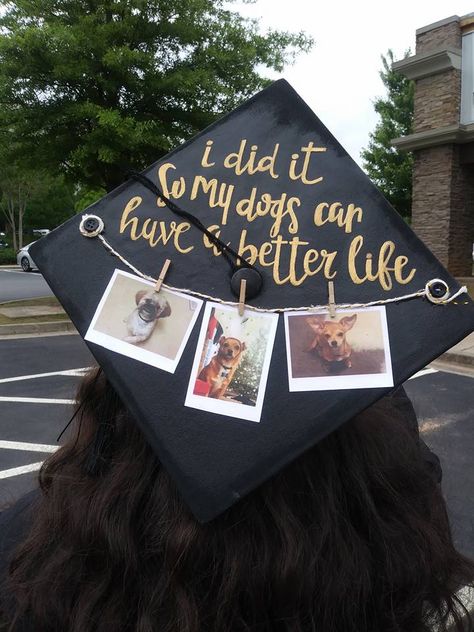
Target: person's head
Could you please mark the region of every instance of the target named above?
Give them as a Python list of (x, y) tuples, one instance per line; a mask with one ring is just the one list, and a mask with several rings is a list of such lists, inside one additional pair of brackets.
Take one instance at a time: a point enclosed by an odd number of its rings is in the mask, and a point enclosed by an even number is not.
[(443, 631), (447, 615), (453, 615), (463, 630), (456, 609), (455, 590), (473, 577), (473, 567), (453, 547), (443, 498), (420, 453), (417, 436), (387, 399), (351, 420), (217, 518), (206, 524), (199, 524), (182, 501), (172, 481), (103, 374), (95, 372), (85, 379), (80, 389), (77, 425), (66, 444), (46, 461), (40, 473), (42, 497), (35, 511), (31, 532), (17, 552), (11, 567), (10, 587), (17, 601), (16, 616), (27, 613), (36, 632), (302, 632), (416, 632), (430, 630), (434, 619)]

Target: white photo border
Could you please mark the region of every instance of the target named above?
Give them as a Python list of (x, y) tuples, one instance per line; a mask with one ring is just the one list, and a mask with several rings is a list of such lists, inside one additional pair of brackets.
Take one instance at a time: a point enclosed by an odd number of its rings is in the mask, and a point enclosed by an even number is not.
[(271, 360), (279, 318), (277, 313), (261, 313), (250, 310), (245, 310), (243, 317), (257, 317), (268, 321), (268, 334), (265, 355), (261, 373), (257, 397), (255, 406), (225, 401), (194, 394), (194, 388), (197, 377), (203, 347), (207, 331), (208, 324), (212, 309), (231, 312), (235, 312), (237, 318), (239, 318), (236, 305), (235, 307), (213, 302), (207, 302), (205, 308), (188, 386), (185, 402), (185, 406), (233, 418), (256, 422), (260, 422)]
[(164, 288), (162, 288), (162, 292), (171, 294), (195, 303), (196, 307), (192, 315), (190, 322), (174, 359), (168, 358), (155, 352), (147, 350), (104, 333), (94, 330), (95, 325), (99, 317), (118, 276), (126, 277), (138, 281), (142, 284), (153, 288), (155, 284), (142, 278), (119, 269), (115, 269), (95, 312), (85, 336), (85, 340), (89, 341), (115, 352), (147, 364), (170, 373), (174, 373), (178, 365), (202, 307), (203, 301), (199, 298)]
[(289, 329), (289, 319), (293, 316), (311, 316), (328, 313), (327, 307), (315, 310), (288, 312), (284, 312), (285, 328), (285, 335), (289, 391), (292, 392), (359, 389), (390, 387), (394, 385), (392, 367), (389, 337), (385, 306), (373, 306), (364, 308), (348, 309), (338, 309), (336, 314), (370, 311), (377, 311), (380, 315), (385, 357), (385, 372), (376, 374), (341, 375), (294, 378), (292, 373), (291, 348)]

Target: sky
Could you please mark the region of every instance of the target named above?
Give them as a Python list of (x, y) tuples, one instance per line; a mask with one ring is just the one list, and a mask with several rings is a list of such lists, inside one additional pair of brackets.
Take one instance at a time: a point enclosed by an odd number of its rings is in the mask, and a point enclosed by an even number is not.
[(356, 1), (342, 0), (325, 1), (317, 0), (258, 0), (251, 4), (236, 3), (232, 6), (245, 16), (259, 19), (263, 31), (269, 27), (298, 32), (302, 30), (314, 37), (315, 44), (311, 53), (300, 55), (293, 66), (287, 66), (281, 74), (265, 72), (267, 76), (287, 79), (355, 160), (361, 165), (360, 152), (367, 145), (370, 133), (378, 122), (373, 107), (373, 100), (386, 93), (379, 75), (382, 65), (380, 56), (391, 48), (396, 59), (401, 59), (408, 48), (415, 52), (415, 33), (417, 29), (453, 15), (463, 16), (474, 11), (474, 0), (397, 0), (392, 2), (363, 0)]

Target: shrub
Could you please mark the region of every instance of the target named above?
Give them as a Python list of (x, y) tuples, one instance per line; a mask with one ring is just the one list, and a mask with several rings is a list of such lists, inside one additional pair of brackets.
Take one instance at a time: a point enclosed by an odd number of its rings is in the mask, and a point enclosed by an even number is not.
[(0, 265), (12, 264), (16, 264), (16, 253), (14, 249), (12, 248), (7, 248), (3, 249), (0, 249)]

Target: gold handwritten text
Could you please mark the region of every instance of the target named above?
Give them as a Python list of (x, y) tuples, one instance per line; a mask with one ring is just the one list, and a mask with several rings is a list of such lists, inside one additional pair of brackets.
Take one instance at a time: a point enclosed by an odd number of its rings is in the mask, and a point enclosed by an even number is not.
[[(168, 198), (180, 199), (184, 195), (186, 188), (185, 180), (182, 176), (177, 180), (173, 181), (170, 185), (167, 179), (168, 171), (173, 170), (177, 168), (171, 163), (165, 163), (158, 168), (158, 177), (162, 192)], [(165, 202), (159, 198), (157, 200), (157, 206), (162, 207), (166, 206)]]
[(312, 155), (316, 153), (326, 152), (326, 147), (315, 147), (312, 141), (306, 146), (302, 146), (300, 150), (304, 155), (302, 168), (301, 166), (300, 170), (298, 174), (296, 170), (300, 162), (300, 154), (296, 153), (292, 154), (289, 169), (289, 177), (293, 180), (301, 180), (304, 184), (311, 185), (319, 183), (323, 180), (323, 176), (320, 176), (311, 180), (308, 177), (308, 173), (310, 166)]
[(166, 245), (171, 239), (174, 246), (178, 252), (185, 254), (193, 250), (194, 246), (184, 247), (181, 243), (181, 238), (192, 226), (187, 222), (183, 222), (178, 225), (175, 221), (171, 221), (168, 227), (165, 221), (152, 220), (151, 218), (147, 218), (140, 224), (139, 218), (131, 216), (141, 203), (142, 199), (140, 196), (132, 197), (125, 207), (120, 220), (120, 233), (122, 234), (129, 230), (129, 236), (134, 241), (139, 239), (143, 239), (147, 241), (151, 247), (156, 247), (159, 243)]
[(243, 139), (240, 144), (238, 151), (229, 153), (224, 160), (224, 167), (231, 169), (239, 176), (245, 173), (252, 175), (259, 172), (268, 172), (271, 177), (275, 179), (279, 177), (275, 170), (275, 163), (279, 149), (279, 143), (275, 144), (272, 154), (263, 156), (257, 160), (258, 145), (251, 145), (250, 152), (246, 156), (246, 151), (247, 140)]
[(353, 229), (353, 223), (355, 219), (359, 223), (362, 221), (363, 213), (362, 209), (350, 203), (346, 209), (344, 209), (341, 203), (337, 202), (330, 204), (324, 202), (317, 205), (314, 212), (314, 224), (319, 227), (327, 223), (336, 223), (338, 227), (343, 228), (346, 233), (351, 233)]
[[(273, 269), (273, 278), (276, 284), (281, 285), (290, 283), (294, 286), (300, 286), (308, 277), (313, 276), (322, 271), (325, 279), (333, 279), (337, 273), (331, 269), (338, 252), (328, 252), (324, 249), (320, 251), (310, 248), (304, 248), (309, 245), (309, 241), (302, 241), (297, 235), (289, 240), (285, 239), (280, 235), (273, 239), (258, 246), (246, 243), (247, 232), (244, 228), (241, 233), (238, 254), (252, 264), (257, 263), (264, 267), (269, 267)], [(281, 267), (282, 249), (289, 250), (289, 259), (287, 271), (282, 272)], [(302, 259), (302, 273), (298, 275), (298, 258)]]
[(376, 258), (376, 263), (374, 263), (373, 254), (369, 252), (365, 254), (365, 267), (364, 274), (359, 273), (357, 269), (357, 258), (363, 246), (364, 240), (362, 236), (358, 235), (352, 241), (350, 245), (348, 259), (348, 270), (352, 281), (356, 284), (361, 284), (367, 281), (371, 282), (378, 281), (380, 285), (384, 290), (388, 290), (392, 289), (392, 272), (395, 279), (398, 283), (403, 285), (409, 283), (413, 278), (416, 272), (416, 268), (412, 268), (405, 277), (404, 275), (404, 268), (408, 263), (408, 258), (403, 255), (395, 257), (392, 265), (391, 262), (396, 248), (393, 241), (387, 241), (383, 243)]
[(190, 199), (194, 200), (198, 197), (200, 190), (208, 195), (208, 205), (212, 208), (218, 207), (222, 209), (221, 225), (226, 225), (230, 206), (232, 199), (233, 192), (235, 187), (231, 184), (221, 183), (215, 178), (209, 180), (202, 176), (195, 176), (191, 192)]
[(275, 219), (271, 227), (270, 232), (270, 237), (277, 237), (281, 229), (282, 220), (288, 216), (289, 221), (288, 230), (291, 234), (296, 234), (298, 230), (298, 221), (294, 207), (299, 207), (301, 204), (299, 197), (288, 197), (288, 193), (283, 193), (280, 197), (274, 198), (268, 193), (264, 193), (260, 196), (260, 200), (256, 203), (257, 188), (253, 187), (249, 197), (241, 199), (236, 206), (236, 211), (238, 215), (246, 218), (248, 222), (253, 222), (256, 218), (268, 215)]
[(207, 168), (211, 167), (215, 165), (215, 162), (209, 162), (210, 150), (211, 152), (212, 146), (214, 141), (210, 140), (209, 139), (206, 143), (206, 147), (204, 151), (203, 156), (201, 160), (201, 166)]

